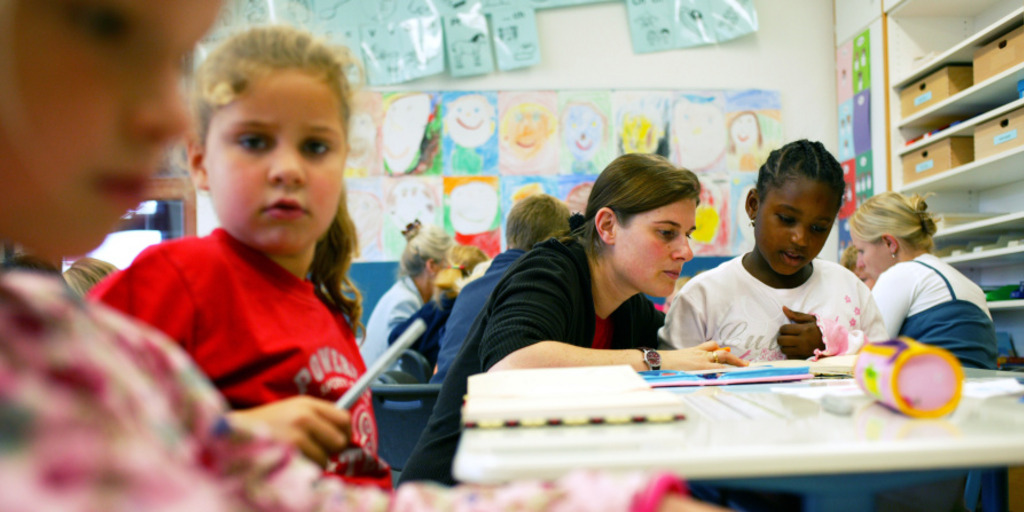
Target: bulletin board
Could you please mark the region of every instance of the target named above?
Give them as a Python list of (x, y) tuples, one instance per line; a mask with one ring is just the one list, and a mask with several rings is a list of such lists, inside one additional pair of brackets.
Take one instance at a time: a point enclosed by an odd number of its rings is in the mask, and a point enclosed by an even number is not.
[(358, 148), (346, 168), (348, 203), (360, 237), (360, 261), (398, 260), (405, 246), (400, 230), (415, 220), (444, 227), (461, 244), (478, 246), (493, 257), (503, 249), (504, 218), (516, 201), (536, 193), (546, 193), (566, 201), (572, 211), (584, 212), (595, 177), (617, 156), (628, 152), (657, 153), (701, 176), (702, 191), (693, 241), (696, 255), (727, 256), (752, 248), (751, 230), (743, 208), (745, 195), (755, 184), (756, 172), (771, 150), (782, 145), (781, 101), (778, 91), (752, 90), (537, 90), (533, 91), (449, 91), (361, 92), (353, 112), (352, 148)]

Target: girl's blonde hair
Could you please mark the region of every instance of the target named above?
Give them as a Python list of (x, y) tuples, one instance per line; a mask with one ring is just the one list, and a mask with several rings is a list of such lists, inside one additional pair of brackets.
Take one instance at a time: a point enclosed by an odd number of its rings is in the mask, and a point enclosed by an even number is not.
[(428, 261), (445, 262), (447, 250), (454, 244), (451, 236), (440, 227), (430, 224), (423, 225), (417, 220), (406, 228), (402, 234), (408, 240), (399, 262), (399, 276), (417, 277), (425, 270)]
[[(300, 29), (287, 26), (265, 26), (252, 28), (230, 37), (209, 54), (197, 70), (193, 85), (192, 104), (196, 143), (204, 146), (213, 113), (244, 95), (254, 83), (274, 72), (298, 70), (322, 80), (338, 99), (338, 117), (348, 133), (353, 89), (347, 74), (358, 69), (357, 61), (348, 49), (330, 44)], [(308, 276), (322, 302), (345, 314), (358, 338), (361, 329), (362, 296), (348, 276), (351, 263), (358, 251), (358, 240), (354, 223), (348, 212), (344, 190), (339, 200), (338, 210), (327, 232), (318, 240)]]
[(447, 251), (447, 258), (451, 267), (441, 271), (435, 279), (435, 300), (441, 301), (442, 296), (450, 298), (457, 296), (463, 286), (467, 283), (466, 279), (470, 276), (475, 267), (481, 263), (489, 260), (488, 255), (477, 246), (455, 245)]
[(937, 229), (934, 216), (927, 210), (928, 206), (924, 198), (916, 194), (908, 197), (896, 192), (888, 191), (867, 199), (850, 218), (850, 227), (852, 236), (860, 240), (871, 243), (877, 242), (883, 235), (888, 234), (903, 240), (915, 249), (931, 253), (934, 246), (932, 237)]

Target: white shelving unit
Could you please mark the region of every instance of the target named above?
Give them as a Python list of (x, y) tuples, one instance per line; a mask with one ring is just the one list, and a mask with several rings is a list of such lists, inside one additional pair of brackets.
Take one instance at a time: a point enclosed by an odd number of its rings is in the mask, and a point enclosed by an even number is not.
[[(950, 214), (951, 218), (984, 218), (960, 224), (946, 224), (934, 238), (939, 249), (957, 245), (992, 245), (1000, 239), (1024, 240), (1024, 146), (970, 162), (930, 177), (904, 184), (901, 157), (942, 139), (955, 136), (974, 136), (977, 126), (1024, 106), (1024, 99), (1019, 98), (1017, 84), (1024, 79), (1024, 63), (1012, 67), (928, 108), (905, 117), (901, 116), (899, 91), (949, 64), (971, 64), (975, 50), (1024, 25), (1024, 0), (883, 0), (888, 38), (886, 53), (891, 87), (888, 91), (890, 134), (889, 168), (894, 190), (929, 196), (930, 211)], [(943, 259), (986, 288), (1024, 281), (1024, 246), (1018, 242), (1012, 246), (999, 246), (965, 252)], [(1024, 300), (988, 302), (999, 331), (1008, 331), (1015, 340), (1024, 339)], [(926, 138), (907, 143), (929, 133)]]

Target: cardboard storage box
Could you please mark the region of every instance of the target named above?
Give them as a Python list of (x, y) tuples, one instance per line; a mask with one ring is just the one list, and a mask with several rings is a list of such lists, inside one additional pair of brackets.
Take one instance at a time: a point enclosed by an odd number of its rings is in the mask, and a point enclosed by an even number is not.
[(971, 137), (949, 137), (902, 156), (903, 178), (904, 185), (974, 161), (974, 145)]
[(1024, 108), (1020, 108), (981, 124), (975, 129), (974, 140), (974, 151), (976, 159), (981, 159), (1020, 146), (1024, 143)]
[(972, 86), (973, 82), (973, 76), (972, 67), (968, 65), (951, 65), (943, 68), (908, 86), (899, 92), (902, 117), (906, 117), (916, 112), (929, 107)]
[(1019, 27), (975, 51), (973, 59), (973, 83), (979, 83), (1023, 62), (1024, 62), (1024, 27)]

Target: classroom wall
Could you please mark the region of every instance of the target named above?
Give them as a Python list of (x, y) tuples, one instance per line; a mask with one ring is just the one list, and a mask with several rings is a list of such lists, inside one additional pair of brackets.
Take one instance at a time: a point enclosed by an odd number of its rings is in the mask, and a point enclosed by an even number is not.
[[(635, 55), (630, 41), (625, 2), (613, 2), (538, 11), (537, 21), (542, 55), (540, 64), (528, 69), (457, 79), (442, 75), (380, 89), (384, 91), (424, 90), (629, 89), (771, 89), (780, 91), (782, 100), (782, 119), (785, 140), (805, 138), (821, 140), (831, 152), (836, 150), (837, 122), (833, 17), (832, 2), (817, 0), (755, 0), (760, 26), (758, 33), (719, 45)], [(394, 282), (394, 265), (356, 263), (352, 271), (358, 282)], [(199, 197), (198, 230), (202, 235), (217, 226), (204, 195)], [(837, 244), (834, 232), (821, 255), (835, 260)], [(375, 290), (368, 294), (367, 311), (376, 303)]]

